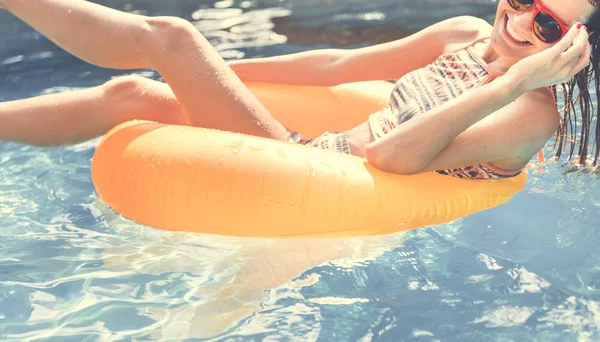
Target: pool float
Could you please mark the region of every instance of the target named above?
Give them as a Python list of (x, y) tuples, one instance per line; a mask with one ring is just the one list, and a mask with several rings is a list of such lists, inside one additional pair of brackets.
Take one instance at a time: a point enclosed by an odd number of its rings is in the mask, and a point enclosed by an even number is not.
[[(507, 201), (525, 186), (526, 174), (503, 180), (463, 180), (430, 172), (418, 175), (402, 176), (382, 172), (369, 165), (363, 158), (291, 143), (229, 132), (186, 126), (167, 125), (148, 121), (132, 121), (117, 126), (105, 135), (95, 152), (92, 163), (92, 178), (98, 195), (114, 210), (126, 218), (145, 225), (161, 229), (247, 237), (308, 237), (355, 236), (384, 234), (453, 221), (476, 212), (496, 206)], [(248, 87), (283, 124), (308, 136), (315, 136), (327, 130), (343, 130), (362, 122), (372, 113), (386, 105), (393, 86), (387, 82), (365, 82), (328, 87), (280, 85), (248, 82)]]

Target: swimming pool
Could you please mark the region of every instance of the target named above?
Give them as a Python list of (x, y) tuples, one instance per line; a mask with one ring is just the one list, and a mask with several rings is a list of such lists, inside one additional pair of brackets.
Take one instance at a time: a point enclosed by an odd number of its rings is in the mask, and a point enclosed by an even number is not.
[[(275, 341), (437, 341), (539, 340), (548, 341), (597, 340), (600, 321), (600, 280), (599, 261), (600, 183), (590, 174), (565, 174), (560, 165), (549, 165), (541, 172), (530, 172), (527, 189), (516, 196), (510, 203), (449, 224), (380, 237), (318, 240), (253, 240), (159, 231), (134, 224), (115, 215), (96, 198), (90, 176), (90, 162), (98, 140), (48, 150), (0, 141), (0, 339), (10, 341), (37, 339), (64, 341), (103, 340), (160, 340)], [(467, 13), (489, 19), (496, 5), (485, 0), (459, 0), (439, 11), (440, 0), (401, 1), (383, 0), (203, 1), (137, 1), (104, 1), (109, 5), (146, 14), (178, 15), (193, 20), (227, 58), (271, 55), (330, 46), (354, 46), (397, 38), (445, 17)], [(92, 67), (68, 55), (7, 14), (0, 12), (0, 101), (96, 85), (123, 73)], [(141, 70), (134, 73), (156, 78), (153, 72)]]

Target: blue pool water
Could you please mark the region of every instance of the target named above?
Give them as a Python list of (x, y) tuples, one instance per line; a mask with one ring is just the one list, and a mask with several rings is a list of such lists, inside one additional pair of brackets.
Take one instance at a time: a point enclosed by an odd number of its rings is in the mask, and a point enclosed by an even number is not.
[[(90, 162), (98, 139), (76, 145), (44, 149), (0, 141), (0, 341), (46, 340), (50, 341), (137, 340), (300, 341), (578, 341), (599, 340), (600, 312), (600, 235), (600, 183), (590, 174), (564, 174), (565, 168), (553, 163), (539, 172), (531, 172), (527, 188), (507, 204), (451, 223), (382, 237), (316, 240), (253, 240), (159, 231), (124, 220), (104, 206), (97, 198), (90, 177)], [(453, 0), (451, 6), (440, 0), (293, 0), (219, 1), (198, 0), (140, 1), (104, 1), (108, 6), (151, 15), (177, 15), (193, 21), (226, 58), (264, 56), (331, 46), (357, 46), (398, 38), (448, 16), (468, 14), (490, 19), (496, 4), (487, 0)], [(110, 71), (90, 66), (65, 53), (8, 14), (0, 12), (0, 102), (100, 84), (115, 76), (132, 72)], [(140, 70), (132, 73), (158, 78), (152, 71)]]

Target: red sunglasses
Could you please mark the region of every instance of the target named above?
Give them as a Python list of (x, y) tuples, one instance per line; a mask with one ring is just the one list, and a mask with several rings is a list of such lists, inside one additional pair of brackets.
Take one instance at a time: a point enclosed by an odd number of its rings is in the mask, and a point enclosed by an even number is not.
[(524, 11), (533, 10), (536, 12), (532, 23), (534, 32), (537, 38), (546, 43), (553, 43), (558, 41), (564, 37), (568, 31), (567, 26), (563, 23), (547, 8), (541, 3), (541, 0), (506, 0), (512, 8), (518, 11)]

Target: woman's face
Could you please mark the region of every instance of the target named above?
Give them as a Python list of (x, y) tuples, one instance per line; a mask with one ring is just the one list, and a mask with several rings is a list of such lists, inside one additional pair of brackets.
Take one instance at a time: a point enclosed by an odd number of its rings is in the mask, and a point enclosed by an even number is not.
[[(495, 21), (491, 37), (491, 44), (495, 51), (501, 55), (506, 57), (523, 58), (551, 47), (553, 44), (545, 43), (536, 36), (533, 30), (532, 22), (536, 14), (536, 10), (520, 11), (513, 9), (507, 0), (499, 0)], [(584, 23), (587, 17), (591, 15), (595, 8), (588, 0), (538, 0), (559, 20), (569, 29), (578, 22)], [(525, 44), (514, 39), (515, 35), (520, 40), (526, 40)]]

